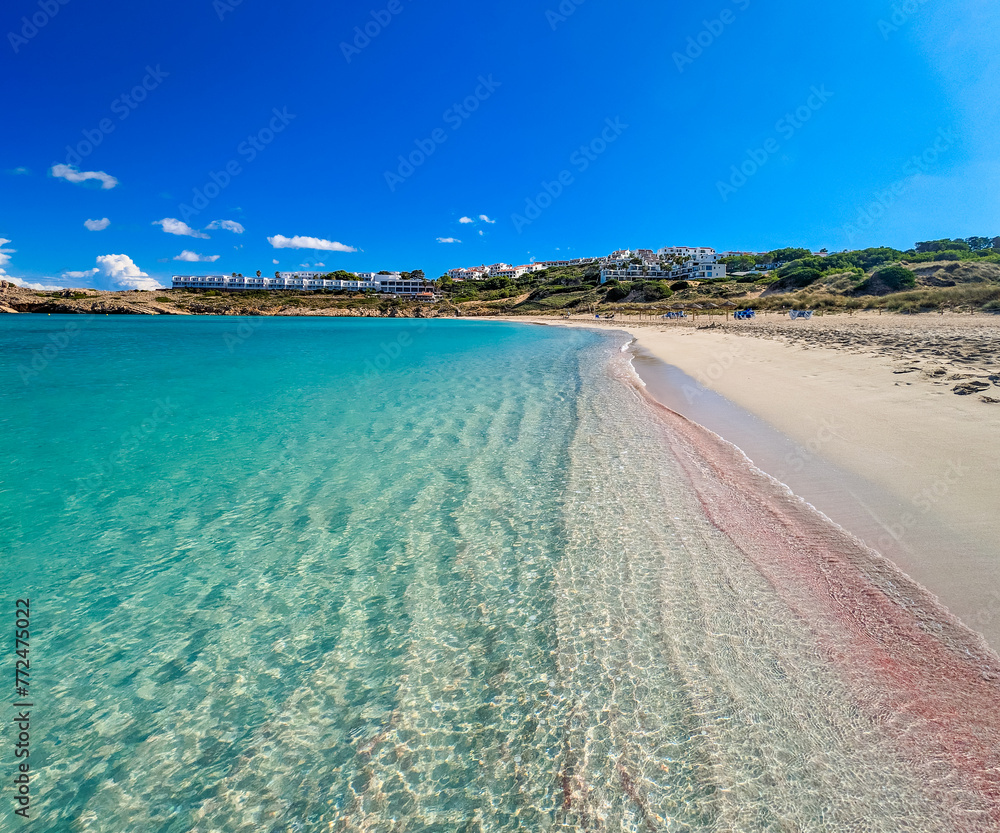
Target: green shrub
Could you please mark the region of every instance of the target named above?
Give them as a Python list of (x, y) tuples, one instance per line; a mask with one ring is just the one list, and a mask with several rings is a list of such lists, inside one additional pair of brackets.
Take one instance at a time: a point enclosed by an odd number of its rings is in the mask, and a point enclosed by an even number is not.
[(818, 280), (822, 277), (822, 272), (815, 268), (810, 266), (800, 266), (785, 272), (784, 268), (779, 271), (781, 285), (786, 288), (802, 288), (810, 285)]
[(872, 276), (858, 287), (858, 292), (865, 294), (883, 294), (913, 289), (916, 285), (916, 279), (914, 273), (904, 267), (896, 265), (877, 270)]
[(504, 289), (513, 284), (513, 281), (504, 277), (494, 277), (486, 280), (481, 283), (481, 289), (485, 291), (492, 291)]
[(682, 291), (690, 288), (690, 284), (686, 281), (681, 280), (671, 284), (669, 288), (674, 291)]
[(162, 296), (155, 297), (155, 301), (161, 303), (169, 303), (170, 299), (166, 297)]

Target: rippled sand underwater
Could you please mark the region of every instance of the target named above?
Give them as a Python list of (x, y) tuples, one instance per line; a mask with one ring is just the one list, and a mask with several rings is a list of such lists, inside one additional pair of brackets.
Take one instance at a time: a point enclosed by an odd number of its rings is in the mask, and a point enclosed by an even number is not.
[[(55, 475), (28, 452), (4, 463), (23, 470), (26, 499), (15, 517), (14, 554), (43, 553), (31, 582), (48, 622), (40, 649), (43, 740), (38, 830), (65, 831), (838, 831), (987, 831), (1000, 829), (1000, 666), (997, 659), (918, 587), (750, 467), (733, 448), (653, 404), (636, 383), (619, 338), (574, 331), (476, 323), (292, 323), (265, 325), (234, 355), (222, 347), (225, 322), (187, 324), (160, 334), (166, 348), (210, 350), (208, 368), (191, 368), (172, 354), (143, 361), (109, 360), (97, 391), (63, 387), (58, 396), (76, 396), (78, 421), (113, 400), (140, 417), (155, 395), (172, 396), (177, 413), (96, 480), (86, 464), (60, 489), (62, 513), (38, 518), (37, 477)], [(63, 366), (67, 373), (109, 350), (149, 336), (102, 330)], [(65, 413), (48, 426), (104, 458), (119, 434), (76, 428)], [(324, 367), (323, 355), (333, 347), (362, 356), (389, 355), (403, 336), (410, 358)], [(53, 391), (20, 392), (12, 413), (21, 420)]]

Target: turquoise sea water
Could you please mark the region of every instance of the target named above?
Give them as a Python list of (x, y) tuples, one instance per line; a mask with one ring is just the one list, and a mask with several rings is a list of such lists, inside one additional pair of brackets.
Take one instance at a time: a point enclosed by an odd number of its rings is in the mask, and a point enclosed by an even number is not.
[(181, 831), (850, 830), (949, 830), (948, 823), (889, 737), (873, 730), (804, 622), (789, 613), (779, 595), (706, 519), (638, 397), (623, 382), (622, 336), (500, 323), (334, 319), (86, 318), (0, 316), (0, 503), (8, 600), (31, 596), (35, 831)]

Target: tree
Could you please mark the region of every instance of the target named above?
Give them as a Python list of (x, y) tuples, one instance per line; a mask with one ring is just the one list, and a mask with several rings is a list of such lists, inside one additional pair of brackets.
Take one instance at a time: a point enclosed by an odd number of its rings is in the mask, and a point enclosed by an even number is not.
[(280, 273), (277, 271), (275, 271), (274, 276), (276, 279), (280, 278)]
[(257, 270), (256, 273), (257, 278), (260, 278), (262, 273), (261, 272), (260, 270)]
[(509, 279), (502, 277), (493, 277), (482, 282), (481, 288), (485, 291), (491, 291), (504, 289), (512, 285), (513, 282)]
[(423, 270), (418, 269), (410, 272), (411, 279), (416, 280), (425, 280), (425, 274)]
[(941, 240), (917, 242), (916, 247), (916, 253), (927, 253), (945, 251), (970, 251), (971, 247), (965, 240), (958, 239), (952, 240), (945, 238)]
[(964, 240), (972, 251), (979, 251), (991, 248), (992, 242), (990, 238), (973, 236)]
[(729, 272), (747, 272), (752, 271), (756, 264), (760, 262), (756, 256), (746, 255), (735, 255), (719, 259), (720, 264), (726, 265)]
[(785, 263), (809, 257), (812, 254), (810, 250), (802, 248), (784, 248), (773, 251), (768, 254), (768, 262), (777, 263), (781, 262)]

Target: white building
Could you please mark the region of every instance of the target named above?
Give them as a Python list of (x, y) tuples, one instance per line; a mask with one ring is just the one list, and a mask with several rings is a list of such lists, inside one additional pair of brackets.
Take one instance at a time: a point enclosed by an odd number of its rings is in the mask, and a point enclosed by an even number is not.
[(661, 257), (668, 256), (681, 256), (690, 258), (692, 260), (707, 262), (716, 262), (720, 257), (714, 249), (705, 247), (663, 247), (657, 252)]
[(483, 280), (489, 276), (489, 269), (485, 266), (463, 268), (455, 268), (448, 270), (449, 277), (456, 281)]
[(718, 263), (719, 256), (714, 249), (691, 247), (663, 247), (654, 256), (651, 250), (621, 250), (603, 260), (600, 282), (605, 283), (609, 280), (629, 281), (646, 280), (708, 280), (726, 277), (726, 265)]
[(492, 277), (500, 277), (515, 280), (534, 270), (531, 265), (512, 266), (508, 264), (496, 264), (490, 267), (490, 273)]
[(365, 291), (394, 296), (426, 298), (433, 295), (433, 284), (425, 279), (403, 278), (400, 273), (381, 274), (371, 273), (356, 274), (356, 280), (331, 280), (323, 278), (323, 273), (309, 272), (294, 273), (280, 273), (272, 277), (211, 275), (207, 276), (173, 276), (173, 288), (215, 289), (232, 291), (259, 290), (273, 291), (278, 290), (307, 291), (334, 290)]
[(601, 258), (576, 258), (578, 259), (545, 261), (534, 265), (539, 266), (543, 269), (553, 267), (558, 267), (582, 265), (598, 262)]

